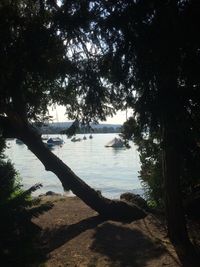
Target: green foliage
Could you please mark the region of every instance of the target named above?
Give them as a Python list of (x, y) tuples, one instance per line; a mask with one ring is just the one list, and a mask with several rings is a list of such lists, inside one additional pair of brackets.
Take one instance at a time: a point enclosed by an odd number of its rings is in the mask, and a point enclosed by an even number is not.
[(80, 129), (79, 123), (76, 119), (69, 128), (60, 132), (63, 134), (65, 134), (69, 137), (71, 137), (77, 133)]
[(8, 266), (13, 266), (16, 262), (22, 266), (24, 262), (31, 256), (33, 252), (32, 243), (34, 236), (38, 230), (36, 226), (31, 223), (31, 218), (37, 216), (52, 207), (49, 205), (39, 205), (39, 200), (31, 198), (31, 194), (39, 188), (41, 187), (41, 184), (37, 184), (26, 190), (23, 189), (18, 175), (10, 161), (7, 161), (2, 152), (5, 146), (5, 142), (0, 137), (0, 142), (2, 146), (0, 153), (1, 157), (0, 162), (0, 212), (1, 216), (0, 225), (0, 234), (1, 238), (0, 243), (0, 253), (1, 259), (3, 259), (7, 262)]
[(57, 4), (58, 1), (22, 0), (15, 1), (1, 1), (0, 6), (0, 33), (1, 37), (0, 50), (0, 68), (5, 71), (0, 76), (0, 114), (9, 116), (18, 115), (23, 119), (31, 121), (43, 120), (48, 114), (48, 107), (53, 104), (65, 105), (68, 117), (72, 119), (83, 119), (87, 122), (92, 120), (105, 119), (105, 116), (114, 112), (110, 105), (111, 101), (110, 94), (102, 80), (99, 73), (95, 56), (94, 49), (86, 45), (89, 43), (90, 22), (94, 15), (89, 1), (61, 1)]
[[(200, 18), (196, 2), (191, 0), (185, 1), (159, 1), (155, 0), (133, 1), (64, 1), (46, 1), (19, 0), (15, 1), (0, 1), (0, 32), (1, 36), (0, 51), (0, 67), (3, 71), (0, 76), (0, 114), (14, 120), (18, 117), (31, 121), (44, 118), (48, 112), (48, 105), (55, 104), (65, 105), (67, 113), (70, 118), (88, 123), (92, 120), (102, 120), (116, 109), (128, 107), (134, 109), (134, 117), (130, 125), (126, 123), (125, 140), (131, 137), (130, 131), (133, 127), (134, 140), (138, 146), (142, 163), (141, 176), (148, 188), (149, 193), (156, 202), (162, 205), (161, 156), (161, 150), (167, 146), (173, 148), (180, 157), (179, 165), (182, 191), (185, 195), (189, 194), (200, 180), (199, 176), (200, 168), (198, 163), (200, 159), (200, 150), (198, 146), (200, 131), (200, 39), (199, 30)], [(163, 137), (163, 129), (169, 130), (168, 144)], [(70, 130), (70, 135), (75, 132), (75, 124)]]
[[(152, 157), (151, 150), (150, 153), (142, 152), (140, 155), (141, 168), (139, 177), (141, 181), (141, 183), (145, 191), (146, 197), (150, 206), (156, 207), (160, 209), (164, 209), (164, 192), (163, 187), (162, 170), (161, 161), (159, 162), (153, 160)], [(147, 145), (144, 141), (144, 146)], [(140, 151), (140, 147), (138, 150)], [(151, 143), (150, 146), (152, 145)]]
[[(153, 131), (149, 132), (147, 130), (143, 132), (138, 122), (131, 116), (124, 124), (122, 130), (122, 136), (126, 141), (126, 139), (131, 140), (135, 143), (138, 148), (140, 159), (141, 164), (141, 168), (139, 173), (139, 177), (142, 185), (145, 191), (147, 200), (151, 206), (163, 209), (164, 207), (164, 200), (165, 194), (163, 181), (162, 166), (162, 144), (160, 141), (161, 137), (158, 133)], [(181, 171), (181, 189), (185, 199), (186, 199), (192, 196), (195, 189), (200, 183), (200, 179), (199, 172), (200, 174), (199, 161), (200, 156), (199, 154), (199, 150), (195, 143), (193, 145), (193, 153), (192, 155), (186, 151), (184, 151), (185, 147), (182, 149), (183, 155), (183, 159)], [(187, 140), (185, 138), (185, 143)]]
[[(104, 13), (95, 24), (96, 36), (101, 39), (103, 52), (99, 63), (99, 67), (107, 80), (113, 85), (113, 93), (118, 103), (134, 110), (133, 118), (125, 125), (123, 134), (125, 139), (133, 138), (138, 147), (141, 163), (141, 170), (140, 175), (151, 201), (161, 206), (163, 205), (164, 194), (169, 193), (164, 191), (162, 177), (164, 172), (161, 152), (169, 148), (180, 157), (174, 166), (168, 164), (166, 168), (174, 168), (174, 173), (179, 173), (177, 178), (181, 183), (181, 190), (184, 196), (192, 195), (193, 190), (200, 181), (200, 171), (198, 162), (200, 161), (200, 150), (198, 145), (200, 133), (199, 115), (200, 111), (200, 62), (200, 38), (198, 32), (198, 26), (200, 22), (199, 7), (196, 1), (159, 1), (155, 0), (135, 1), (119, 1), (98, 1), (99, 8), (101, 7)], [(167, 140), (163, 133), (167, 130), (169, 134)]]
[(140, 127), (136, 120), (131, 116), (124, 124), (122, 130), (122, 137), (126, 140), (132, 140), (136, 145), (138, 149), (141, 163), (141, 168), (139, 173), (139, 177), (141, 181), (142, 186), (145, 192), (146, 198), (150, 206), (160, 208), (164, 208), (164, 196), (162, 176), (161, 155), (161, 149), (159, 140), (155, 132), (146, 132), (148, 131), (143, 132)]

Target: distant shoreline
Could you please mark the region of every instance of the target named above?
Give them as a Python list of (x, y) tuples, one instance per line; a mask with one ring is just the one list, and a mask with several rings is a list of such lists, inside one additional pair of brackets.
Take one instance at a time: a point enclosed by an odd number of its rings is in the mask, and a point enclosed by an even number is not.
[[(90, 127), (91, 128), (80, 126), (76, 133), (79, 134), (84, 134), (103, 133), (120, 133), (122, 125), (120, 124), (95, 124)], [(58, 134), (62, 132), (62, 131), (66, 131), (72, 124), (72, 122), (52, 122), (54, 123), (47, 124), (38, 128), (41, 134)]]

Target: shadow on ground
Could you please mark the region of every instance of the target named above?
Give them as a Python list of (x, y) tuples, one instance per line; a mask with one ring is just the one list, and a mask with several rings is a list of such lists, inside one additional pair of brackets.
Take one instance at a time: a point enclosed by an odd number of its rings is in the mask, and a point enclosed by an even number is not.
[(167, 253), (166, 252), (165, 248), (161, 245), (153, 242), (146, 236), (140, 231), (135, 229), (130, 229), (126, 227), (119, 225), (114, 224), (107, 222), (98, 227), (94, 237), (94, 241), (92, 245), (91, 249), (106, 256), (113, 262), (114, 266), (123, 266), (140, 267), (145, 265), (148, 260), (160, 257), (163, 253)]
[(100, 216), (95, 216), (88, 218), (74, 224), (63, 226), (60, 227), (52, 230), (48, 230), (44, 231), (40, 239), (43, 240), (43, 249), (42, 249), (45, 254), (49, 253), (54, 250), (61, 246), (69, 241), (82, 233), (87, 230), (92, 229), (96, 227), (101, 223), (104, 221)]
[(138, 267), (145, 266), (146, 262), (152, 259), (160, 258), (159, 257), (166, 252), (165, 248), (160, 244), (154, 242), (140, 231), (135, 229), (131, 229), (121, 224), (110, 221), (105, 221), (99, 216), (94, 216), (70, 225), (64, 226), (51, 230), (45, 230), (40, 237), (40, 242), (42, 241), (41, 245), (40, 262), (44, 262), (48, 257), (49, 253), (60, 247), (87, 230), (96, 228), (94, 236), (92, 237), (93, 241), (90, 247), (91, 253), (97, 253), (98, 257), (105, 257), (113, 264), (115, 264), (110, 266), (127, 266)]

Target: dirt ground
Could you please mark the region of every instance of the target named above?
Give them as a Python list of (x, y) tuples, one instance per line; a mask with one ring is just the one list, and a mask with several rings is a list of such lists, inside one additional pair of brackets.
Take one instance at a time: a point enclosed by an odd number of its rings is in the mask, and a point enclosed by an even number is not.
[(144, 219), (127, 223), (116, 222), (108, 220), (104, 221), (92, 210), (76, 197), (47, 197), (42, 201), (50, 201), (54, 204), (53, 208), (33, 220), (42, 230), (37, 241), (43, 260), (36, 266), (47, 267), (62, 267), (66, 266), (75, 267), (104, 267), (108, 266), (115, 267), (156, 267), (167, 266), (174, 267), (181, 266), (177, 258), (174, 250), (166, 237), (166, 233), (164, 229), (156, 218), (150, 215)]

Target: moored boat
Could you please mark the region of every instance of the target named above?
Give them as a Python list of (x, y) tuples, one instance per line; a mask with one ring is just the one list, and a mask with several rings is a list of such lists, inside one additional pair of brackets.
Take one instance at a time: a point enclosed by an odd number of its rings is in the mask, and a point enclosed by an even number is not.
[(19, 140), (21, 139), (16, 139), (16, 144), (24, 144), (23, 141)]
[(117, 148), (124, 147), (124, 143), (120, 138), (116, 138), (115, 136), (115, 138), (108, 142), (105, 146), (106, 147), (112, 147)]
[(73, 142), (80, 142), (81, 140), (81, 138), (76, 138), (75, 136), (70, 140)]
[(50, 147), (57, 145), (63, 145), (64, 141), (60, 138), (58, 137), (54, 137), (56, 138), (49, 138), (47, 141), (47, 145)]

